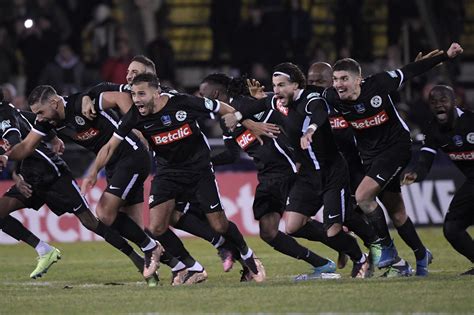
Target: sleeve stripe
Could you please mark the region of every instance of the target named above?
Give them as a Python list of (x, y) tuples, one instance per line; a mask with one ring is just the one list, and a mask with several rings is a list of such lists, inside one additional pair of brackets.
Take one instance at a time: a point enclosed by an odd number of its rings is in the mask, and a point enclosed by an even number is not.
[(426, 147), (422, 147), (421, 150), (422, 151), (426, 151), (436, 155), (437, 153), (437, 151), (431, 148)]
[(215, 101), (217, 104), (214, 110), (215, 113), (218, 113), (220, 109), (221, 105), (220, 101), (219, 100), (215, 100)]
[(102, 104), (103, 98), (103, 94), (102, 92), (99, 96), (99, 108), (102, 112), (103, 110), (103, 102)]
[(123, 140), (125, 138), (123, 137), (118, 134), (114, 132), (113, 135), (115, 137), (119, 139), (119, 140)]
[(5, 137), (6, 134), (11, 131), (15, 131), (18, 132), (18, 135), (19, 133), (21, 138), (21, 132), (16, 128), (11, 128), (9, 129), (3, 133), (2, 137)]
[(399, 89), (402, 85), (404, 80), (404, 76), (403, 71), (402, 71), (399, 69), (395, 70), (400, 74), (400, 78)]
[(44, 137), (46, 136), (46, 134), (38, 130), (33, 127), (31, 130), (31, 131), (35, 132), (40, 135)]

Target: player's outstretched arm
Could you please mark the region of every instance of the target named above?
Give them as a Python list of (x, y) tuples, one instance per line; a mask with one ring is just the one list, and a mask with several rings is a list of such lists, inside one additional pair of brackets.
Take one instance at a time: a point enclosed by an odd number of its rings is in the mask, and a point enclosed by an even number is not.
[(88, 95), (84, 95), (82, 99), (82, 109), (81, 111), (84, 116), (91, 120), (96, 117), (98, 112), (113, 108), (118, 108), (122, 114), (126, 114), (133, 104), (130, 94), (125, 92), (104, 92), (99, 95), (98, 99), (94, 103)]
[(83, 181), (81, 185), (81, 192), (84, 194), (91, 188), (96, 184), (98, 172), (105, 166), (112, 156), (116, 149), (119, 145), (123, 139), (118, 137), (114, 134), (106, 144), (101, 148), (97, 154), (96, 158), (93, 163)]

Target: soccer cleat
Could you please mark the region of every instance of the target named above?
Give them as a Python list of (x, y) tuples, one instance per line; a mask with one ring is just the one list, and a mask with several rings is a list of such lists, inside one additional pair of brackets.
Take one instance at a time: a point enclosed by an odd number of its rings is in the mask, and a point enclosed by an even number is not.
[(44, 274), (47, 273), (48, 269), (61, 258), (61, 253), (57, 248), (53, 247), (52, 247), (51, 251), (43, 255), (38, 257), (38, 262), (36, 267), (32, 273), (30, 274), (30, 278), (31, 278), (35, 279), (40, 277)]
[(243, 265), (243, 269), (240, 271), (241, 275), (240, 282), (248, 282), (252, 280), (252, 276), (248, 267), (244, 266)]
[(188, 271), (186, 268), (183, 268), (183, 269), (176, 271), (172, 271), (171, 281), (171, 285), (173, 286), (177, 286), (183, 284), (184, 280), (184, 278), (186, 275)]
[(474, 267), (470, 269), (465, 272), (462, 273), (459, 275), (466, 276), (474, 275)]
[(196, 284), (199, 283), (203, 282), (207, 280), (208, 276), (207, 272), (203, 269), (200, 271), (192, 271), (188, 270), (183, 279), (183, 284), (188, 285)]
[(351, 273), (351, 277), (354, 278), (367, 278), (371, 276), (369, 269), (370, 265), (370, 263), (368, 258), (366, 254), (362, 254), (365, 256), (365, 260), (363, 263), (355, 262), (353, 264), (353, 268)]
[(420, 260), (417, 260), (416, 265), (416, 276), (427, 276), (429, 272), (428, 271), (428, 265), (432, 263), (433, 257), (432, 253), (427, 249), (426, 248), (426, 253), (424, 258)]
[(349, 257), (349, 256), (342, 252), (339, 252), (338, 254), (337, 265), (337, 269), (341, 269), (345, 268), (346, 265), (348, 261)]
[(218, 255), (221, 259), (223, 266), (224, 273), (225, 272), (227, 272), (231, 270), (235, 261), (233, 256), (232, 251), (222, 247), (219, 247), (218, 250)]
[(382, 248), (380, 258), (378, 264), (378, 268), (384, 268), (390, 266), (395, 263), (398, 257), (398, 253), (392, 239), (390, 246), (382, 246)]
[(143, 275), (145, 279), (147, 279), (153, 276), (159, 268), (160, 258), (164, 250), (163, 246), (158, 242), (156, 242), (156, 247), (151, 250), (146, 251), (144, 254), (144, 264)]
[(298, 282), (300, 281), (304, 281), (318, 279), (329, 279), (340, 278), (339, 274), (335, 273), (336, 269), (336, 265), (333, 261), (329, 260), (328, 261), (325, 265), (314, 267), (311, 273), (307, 274), (301, 274), (294, 278), (294, 280)]
[(375, 271), (375, 266), (379, 266), (378, 265), (380, 258), (382, 249), (382, 245), (376, 242), (369, 245), (369, 253), (368, 257), (369, 263), (369, 268), (367, 276), (369, 277), (373, 276), (373, 275)]
[(266, 272), (264, 267), (261, 261), (255, 255), (251, 255), (253, 256), (245, 260), (244, 261), (245, 263), (248, 267), (248, 264), (253, 262), (254, 263), (257, 270), (256, 274), (249, 269), (250, 274), (252, 278), (255, 282), (264, 282), (266, 278)]
[(408, 277), (413, 275), (413, 270), (406, 260), (402, 266), (397, 266), (391, 265), (388, 269), (381, 277), (391, 278), (396, 277)]
[(156, 271), (152, 276), (153, 277), (147, 278), (145, 279), (149, 287), (157, 287), (159, 283), (159, 277)]

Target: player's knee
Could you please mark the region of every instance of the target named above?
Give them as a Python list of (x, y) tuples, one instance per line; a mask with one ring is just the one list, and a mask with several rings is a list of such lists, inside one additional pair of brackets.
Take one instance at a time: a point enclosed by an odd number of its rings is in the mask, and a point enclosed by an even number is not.
[(150, 232), (154, 235), (158, 235), (158, 236), (163, 234), (168, 230), (169, 226), (163, 222), (152, 222), (154, 223), (150, 223), (149, 228)]
[(327, 237), (333, 237), (335, 236), (342, 231), (342, 224), (337, 223), (333, 223), (335, 224), (332, 224), (327, 227), (326, 226), (326, 231)]
[(273, 229), (266, 227), (264, 228), (260, 227), (260, 238), (267, 243), (271, 242), (276, 236), (278, 232), (278, 229)]
[(227, 232), (228, 228), (229, 225), (227, 220), (218, 220), (211, 223), (212, 230), (213, 229), (216, 233), (223, 234)]

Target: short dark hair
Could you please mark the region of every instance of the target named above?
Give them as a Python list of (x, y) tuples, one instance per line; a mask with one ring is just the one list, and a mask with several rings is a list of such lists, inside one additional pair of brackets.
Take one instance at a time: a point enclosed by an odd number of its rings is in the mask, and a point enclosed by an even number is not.
[(430, 96), (432, 92), (436, 91), (445, 92), (448, 94), (452, 101), (456, 99), (456, 95), (454, 90), (451, 86), (445, 85), (439, 84), (441, 85), (435, 85), (430, 91), (429, 96)]
[(333, 66), (333, 71), (346, 71), (354, 73), (360, 76), (361, 74), (361, 67), (359, 63), (355, 60), (351, 58), (344, 58), (335, 62)]
[(40, 85), (36, 87), (35, 87), (28, 97), (28, 102), (29, 106), (31, 106), (37, 103), (42, 104), (52, 96), (57, 95), (56, 91), (52, 86), (48, 85)]
[(223, 86), (226, 90), (228, 86), (232, 79), (232, 78), (227, 75), (223, 73), (213, 73), (208, 75), (202, 80), (201, 84), (202, 83), (209, 83)]
[(273, 77), (275, 77), (281, 75), (285, 75), (289, 76), (289, 82), (293, 82), (298, 84), (298, 87), (302, 89), (306, 87), (306, 78), (304, 74), (298, 66), (290, 62), (284, 62), (286, 63), (281, 63), (276, 66), (273, 71)]
[(148, 83), (149, 86), (153, 87), (158, 89), (160, 87), (160, 83), (158, 78), (155, 74), (149, 73), (143, 73), (134, 77), (131, 84), (132, 86), (139, 83)]
[(135, 61), (140, 63), (153, 70), (153, 74), (157, 75), (155, 63), (150, 59), (147, 57), (143, 55), (137, 55), (132, 58), (131, 62)]

